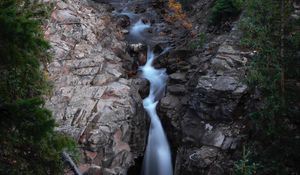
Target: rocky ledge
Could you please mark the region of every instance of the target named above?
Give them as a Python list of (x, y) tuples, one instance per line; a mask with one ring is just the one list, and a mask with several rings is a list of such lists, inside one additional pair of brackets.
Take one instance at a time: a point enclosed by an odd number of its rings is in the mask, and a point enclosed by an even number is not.
[(47, 102), (46, 107), (52, 111), (58, 125), (57, 130), (69, 135), (78, 141), (83, 156), (79, 166), (82, 173), (91, 174), (104, 174), (108, 175), (119, 174), (126, 174), (127, 169), (134, 163), (134, 158), (143, 152), (146, 136), (146, 129), (145, 118), (140, 97), (137, 95), (136, 82), (126, 78), (125, 73), (122, 67), (122, 59), (118, 56), (125, 52), (126, 44), (120, 41), (122, 35), (110, 16), (109, 7), (105, 5), (93, 3), (92, 1), (80, 0), (69, 0), (65, 1), (57, 1), (53, 2), (55, 5), (49, 21), (45, 27), (45, 35), (52, 47), (51, 52), (53, 55), (53, 59), (45, 68), (48, 73), (49, 79), (53, 85), (53, 92)]
[[(175, 158), (175, 175), (197, 174), (220, 175), (233, 173), (234, 162), (237, 161), (242, 142), (245, 137), (243, 131), (245, 127), (243, 121), (248, 110), (249, 99), (250, 99), (247, 85), (244, 82), (247, 61), (251, 54), (244, 52), (238, 47), (240, 36), (237, 23), (233, 23), (230, 31), (222, 34), (215, 35), (208, 32), (207, 22), (201, 23), (194, 23), (194, 33), (204, 33), (208, 40), (202, 48), (196, 51), (191, 50), (187, 47), (178, 48), (169, 54), (167, 58), (160, 61), (160, 64), (167, 67), (170, 79), (167, 87), (167, 94), (161, 101), (159, 108), (168, 136), (173, 147), (173, 154)], [(209, 5), (213, 1), (200, 1), (195, 8), (199, 7), (203, 7), (199, 15), (193, 13), (192, 17), (208, 20), (200, 17), (202, 13), (209, 13)]]

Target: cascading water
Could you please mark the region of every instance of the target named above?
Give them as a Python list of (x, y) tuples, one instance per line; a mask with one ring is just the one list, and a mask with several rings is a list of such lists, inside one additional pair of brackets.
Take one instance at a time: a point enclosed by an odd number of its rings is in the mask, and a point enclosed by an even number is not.
[(166, 82), (167, 78), (167, 75), (164, 69), (156, 69), (152, 66), (155, 57), (153, 51), (148, 47), (147, 63), (139, 69), (142, 71), (142, 77), (147, 79), (150, 83), (150, 92), (148, 97), (143, 100), (143, 105), (148, 114), (151, 119), (151, 123), (149, 132), (148, 141), (144, 158), (143, 167), (143, 175), (171, 175), (173, 174), (171, 158), (171, 154), (168, 142), (162, 126), (159, 118), (156, 111), (156, 106), (159, 100), (163, 95), (165, 91)]
[[(156, 69), (152, 66), (155, 59), (155, 55), (153, 49), (148, 45), (147, 57), (147, 61), (144, 66), (140, 66), (139, 70), (141, 71), (142, 78), (147, 79), (150, 83), (150, 89), (149, 96), (144, 99), (143, 102), (144, 109), (146, 110), (151, 120), (149, 132), (147, 145), (144, 157), (143, 164), (142, 175), (172, 175), (173, 172), (170, 147), (169, 146), (166, 135), (163, 128), (158, 115), (156, 109), (158, 102), (163, 96), (165, 92), (166, 82), (168, 77), (165, 69)], [(136, 14), (129, 12), (127, 7), (119, 12), (114, 12), (120, 15), (127, 15), (130, 19), (133, 24), (130, 28), (129, 34), (129, 38), (135, 41), (148, 43), (148, 38), (143, 36), (144, 31), (152, 26), (150, 24), (145, 22), (139, 18)], [(159, 56), (169, 50), (171, 48), (166, 48)]]

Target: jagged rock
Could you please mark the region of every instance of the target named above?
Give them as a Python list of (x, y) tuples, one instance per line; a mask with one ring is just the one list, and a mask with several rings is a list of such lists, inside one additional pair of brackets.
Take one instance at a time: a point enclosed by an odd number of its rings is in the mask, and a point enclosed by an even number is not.
[[(178, 142), (179, 148), (176, 157), (175, 170), (175, 174), (185, 175), (194, 174), (213, 175), (232, 174), (233, 165), (236, 158), (236, 150), (240, 148), (242, 126), (239, 120), (244, 117), (246, 110), (248, 87), (243, 81), (245, 74), (245, 66), (249, 58), (252, 58), (251, 53), (241, 52), (237, 45), (240, 39), (239, 29), (237, 24), (233, 24), (233, 28), (230, 32), (219, 35), (210, 34), (207, 24), (208, 18), (203, 17), (209, 13), (213, 0), (195, 1), (192, 7), (194, 23), (195, 27), (193, 29), (199, 33), (204, 33), (208, 39), (208, 43), (204, 46), (203, 50), (182, 60), (180, 53), (188, 54), (180, 49), (171, 52), (177, 54), (170, 54), (165, 63), (171, 75), (168, 84), (168, 92), (166, 97), (175, 95), (179, 99), (179, 103), (171, 108), (165, 108), (161, 110), (168, 118), (174, 112), (180, 105), (184, 106), (180, 110), (176, 111), (179, 115), (173, 126), (180, 126), (169, 129), (169, 135), (173, 134), (175, 130), (182, 134)], [(183, 97), (176, 95), (177, 89), (178, 84), (186, 86), (186, 91)], [(164, 102), (161, 106), (166, 104)]]
[(101, 171), (102, 173), (102, 168), (100, 166), (96, 166), (94, 165), (90, 167), (86, 173), (89, 174), (93, 175), (97, 175), (102, 174)]
[(183, 148), (185, 147), (180, 148), (180, 150), (177, 154), (180, 158), (180, 165), (177, 165), (177, 171), (175, 171), (175, 174), (181, 174), (185, 175), (190, 174), (205, 174), (205, 169), (207, 169), (210, 165), (214, 165), (214, 162), (217, 158), (219, 151), (217, 148), (208, 146), (203, 146), (199, 148)]
[(196, 88), (192, 94), (190, 103), (192, 108), (196, 111), (199, 117), (206, 120), (232, 120), (234, 116), (234, 113), (237, 109), (239, 103), (242, 97), (247, 91), (247, 86), (239, 81), (234, 77), (226, 76), (213, 77), (206, 76), (201, 76), (198, 80), (198, 84)]
[(234, 139), (230, 137), (226, 137), (224, 143), (223, 141), (222, 149), (226, 150), (229, 149)]
[(181, 127), (183, 135), (183, 142), (192, 143), (199, 145), (200, 143), (200, 141), (203, 136), (205, 132), (205, 125), (201, 121), (195, 114), (190, 111), (183, 116), (181, 123)]
[(205, 132), (205, 133), (201, 139), (201, 143), (205, 145), (208, 145), (217, 147), (221, 147), (225, 138), (224, 134), (219, 130), (213, 130), (209, 131)]
[(128, 16), (126, 15), (120, 15), (122, 16), (118, 16), (117, 25), (121, 27), (121, 28), (125, 28), (129, 26), (130, 24), (130, 20)]
[(129, 48), (133, 50), (134, 52), (138, 52), (142, 51), (145, 47), (142, 43), (137, 43), (139, 44), (133, 44), (129, 45)]
[(229, 45), (221, 45), (218, 50), (218, 53), (228, 54), (232, 54), (233, 55), (239, 53), (234, 49), (233, 48), (233, 47)]
[(120, 31), (124, 34), (128, 34), (130, 32), (128, 30), (124, 29)]
[(57, 3), (57, 7), (60, 9), (65, 9), (69, 6), (64, 2), (61, 1)]
[(78, 18), (74, 12), (70, 10), (57, 10), (56, 13), (53, 14), (54, 18), (55, 19), (59, 22), (64, 23), (78, 23), (80, 22), (80, 18)]
[[(90, 1), (70, 0), (65, 2), (58, 1), (51, 16), (52, 18), (45, 27), (45, 34), (52, 47), (53, 60), (47, 67), (49, 79), (54, 84), (52, 96), (47, 100), (46, 107), (53, 112), (53, 115), (58, 125), (56, 130), (69, 135), (79, 142), (84, 157), (79, 165), (81, 172), (87, 174), (104, 174), (108, 175), (117, 174), (125, 174), (129, 166), (133, 164), (134, 157), (142, 153), (144, 149), (146, 136), (145, 137), (146, 130), (144, 114), (141, 106), (137, 105), (142, 103), (140, 98), (138, 98), (138, 90), (134, 81), (123, 78), (125, 71), (122, 67), (122, 61), (125, 60), (120, 58), (120, 52), (125, 49), (126, 44), (117, 39), (117, 31), (111, 17), (104, 4), (94, 4)], [(121, 24), (124, 26), (130, 25), (125, 21)], [(134, 142), (138, 142), (138, 146)]]
[(170, 95), (168, 96), (167, 96), (161, 99), (161, 108), (166, 109), (174, 109), (179, 103), (179, 101), (177, 97)]
[(211, 147), (206, 146), (202, 146), (199, 150), (195, 150), (195, 152), (193, 154), (189, 155), (189, 159), (192, 161), (196, 161), (199, 162), (199, 166), (202, 168), (204, 168), (210, 165), (216, 158), (218, 151), (218, 149)]
[(223, 71), (221, 72), (232, 69), (230, 65), (224, 60), (218, 59), (213, 59), (211, 62), (213, 68), (216, 72)]
[(211, 87), (214, 89), (218, 91), (231, 91), (235, 90), (238, 85), (239, 82), (235, 79), (233, 77), (225, 76), (221, 76), (217, 78), (213, 86)]

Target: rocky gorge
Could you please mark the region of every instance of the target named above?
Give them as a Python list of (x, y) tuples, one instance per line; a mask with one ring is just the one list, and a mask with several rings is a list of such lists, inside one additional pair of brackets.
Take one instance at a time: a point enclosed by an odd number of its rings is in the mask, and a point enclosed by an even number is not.
[[(53, 92), (47, 101), (46, 106), (52, 111), (58, 125), (57, 130), (72, 137), (77, 141), (83, 156), (78, 164), (80, 171), (84, 174), (101, 174), (105, 175), (140, 174), (146, 145), (149, 125), (149, 119), (142, 106), (142, 99), (146, 97), (149, 92), (149, 85), (147, 81), (140, 78), (138, 67), (146, 63), (147, 49), (145, 42), (136, 42), (129, 34), (130, 21), (128, 14), (114, 15), (116, 1), (66, 0), (68, 1), (54, 1), (55, 6), (51, 14), (51, 18), (44, 27), (46, 39), (52, 44), (53, 61), (44, 67), (53, 86)], [(227, 32), (212, 34), (207, 23), (213, 0), (195, 2), (192, 13), (187, 16), (194, 27), (188, 28), (180, 21), (170, 22), (166, 21), (166, 15), (173, 12), (167, 10), (167, 3), (160, 1), (143, 1), (124, 6), (143, 18), (142, 23), (148, 23), (152, 26), (147, 32), (147, 44), (153, 45), (154, 53), (159, 55), (153, 64), (157, 68), (165, 68), (169, 78), (164, 96), (158, 104), (157, 109), (171, 147), (174, 175), (196, 174), (219, 175), (232, 173), (234, 163), (239, 157), (242, 141), (247, 137), (244, 133), (245, 127), (243, 119), (247, 111), (251, 109), (250, 99), (255, 100), (256, 96), (250, 96), (247, 85), (243, 81), (246, 71), (245, 66), (253, 53), (241, 50), (237, 44), (240, 38), (240, 32), (235, 21), (231, 23)], [(207, 38), (203, 47), (192, 51), (186, 41), (201, 33), (207, 33)], [(163, 52), (166, 47), (173, 48)], [(160, 35), (153, 36), (156, 32)]]

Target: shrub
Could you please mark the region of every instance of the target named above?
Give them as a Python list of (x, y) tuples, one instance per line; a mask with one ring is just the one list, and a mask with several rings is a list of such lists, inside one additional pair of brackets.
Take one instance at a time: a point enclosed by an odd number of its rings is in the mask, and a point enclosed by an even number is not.
[(242, 0), (216, 0), (212, 9), (212, 12), (210, 22), (213, 25), (219, 25), (229, 19), (235, 17), (239, 15), (242, 9)]
[(182, 5), (178, 2), (175, 0), (168, 0), (168, 8), (170, 12), (169, 14), (165, 16), (165, 20), (169, 22), (171, 22), (180, 21), (183, 27), (187, 28), (188, 29), (192, 28), (192, 24), (188, 19), (182, 9)]
[(195, 39), (195, 41), (190, 42), (189, 47), (189, 48), (193, 50), (197, 49), (201, 49), (205, 46), (204, 45), (207, 41), (207, 39), (205, 33), (200, 33)]
[(251, 153), (251, 152), (244, 147), (243, 148), (242, 159), (236, 162), (235, 163), (234, 165), (235, 169), (234, 174), (237, 175), (255, 175), (258, 167), (259, 167), (259, 165), (255, 163), (252, 163), (250, 159)]

